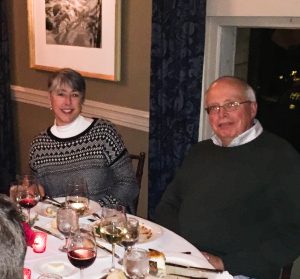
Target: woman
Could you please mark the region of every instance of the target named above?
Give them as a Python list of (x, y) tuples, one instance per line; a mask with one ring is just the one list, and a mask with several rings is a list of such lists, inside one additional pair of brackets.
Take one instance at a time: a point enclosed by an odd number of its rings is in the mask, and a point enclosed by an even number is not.
[(48, 89), (50, 97), (51, 107), (55, 117), (54, 125), (45, 130), (35, 137), (31, 144), (30, 153), (30, 167), (44, 185), (46, 193), (54, 197), (66, 196), (65, 186), (76, 177), (82, 177), (87, 181), (90, 199), (98, 201), (101, 206), (114, 203), (125, 205), (130, 213), (135, 213), (135, 202), (139, 191), (130, 158), (122, 139), (111, 122), (101, 119), (93, 119), (84, 117), (80, 114), (85, 97), (85, 80), (79, 73), (71, 69), (62, 69), (51, 76), (48, 82)]

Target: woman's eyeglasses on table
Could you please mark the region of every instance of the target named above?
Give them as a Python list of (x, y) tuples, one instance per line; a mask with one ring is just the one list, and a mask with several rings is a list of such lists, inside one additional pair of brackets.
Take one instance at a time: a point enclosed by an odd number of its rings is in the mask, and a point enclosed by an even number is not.
[(240, 105), (243, 104), (247, 103), (251, 103), (251, 101), (247, 100), (246, 101), (240, 102), (234, 101), (236, 102), (228, 102), (222, 105), (212, 105), (205, 108), (208, 114), (217, 114), (220, 110), (222, 108), (227, 112), (229, 112), (237, 110)]

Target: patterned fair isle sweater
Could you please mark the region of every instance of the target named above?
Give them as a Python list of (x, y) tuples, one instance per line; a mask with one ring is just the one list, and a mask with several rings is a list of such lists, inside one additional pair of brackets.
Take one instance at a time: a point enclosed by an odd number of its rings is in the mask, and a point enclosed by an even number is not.
[(126, 206), (130, 213), (135, 213), (135, 203), (139, 191), (130, 158), (121, 137), (111, 122), (101, 119), (94, 119), (90, 126), (84, 131), (78, 135), (68, 138), (58, 138), (51, 133), (50, 127), (35, 137), (31, 144), (29, 164), (32, 170), (44, 186), (47, 194), (54, 197), (66, 196), (66, 185), (78, 177), (83, 177), (87, 181), (90, 199), (97, 201), (102, 205), (114, 203), (119, 203)]

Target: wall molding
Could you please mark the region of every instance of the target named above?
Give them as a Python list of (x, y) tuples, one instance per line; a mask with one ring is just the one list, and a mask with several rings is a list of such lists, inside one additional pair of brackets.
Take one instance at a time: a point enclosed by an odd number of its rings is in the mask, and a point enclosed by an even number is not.
[[(90, 100), (85, 100), (82, 111), (83, 115), (89, 117), (93, 117), (104, 118), (109, 120), (115, 124), (118, 125), (146, 132), (149, 132), (149, 112), (145, 111), (128, 108), (94, 101)], [(12, 100), (41, 107), (49, 108), (48, 92), (19, 86), (15, 85), (11, 85), (12, 95)]]

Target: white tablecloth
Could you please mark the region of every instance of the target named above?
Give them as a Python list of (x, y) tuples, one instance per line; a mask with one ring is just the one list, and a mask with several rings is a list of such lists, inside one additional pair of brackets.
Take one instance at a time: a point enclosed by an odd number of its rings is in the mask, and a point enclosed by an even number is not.
[[(212, 268), (200, 251), (190, 243), (178, 235), (167, 229), (142, 218), (136, 217), (140, 219), (140, 223), (144, 223), (146, 225), (153, 225), (155, 231), (158, 227), (160, 231), (151, 241), (135, 245), (138, 247), (155, 249), (164, 252), (168, 260), (168, 255), (172, 258), (180, 257), (181, 254), (183, 258), (188, 257), (181, 252), (191, 252), (190, 258), (192, 258), (194, 262), (199, 260), (199, 266)], [(79, 277), (79, 270), (72, 266), (69, 262), (66, 253), (61, 252), (57, 249), (65, 242), (51, 235), (48, 235), (46, 252), (42, 253), (34, 253), (31, 247), (28, 247), (24, 266), (31, 269), (32, 273), (31, 279), (36, 279), (41, 271), (43, 270), (43, 266), (50, 262), (63, 262), (69, 268), (65, 271), (68, 276), (64, 276), (64, 278), (74, 279)], [(110, 267), (111, 263), (111, 255), (106, 252), (98, 249), (98, 255), (93, 265), (84, 270), (84, 278), (89, 279), (97, 279), (104, 275), (104, 271)], [(52, 219), (40, 216), (36, 224), (45, 227), (49, 226)], [(123, 253), (123, 247), (117, 247), (116, 251), (121, 257)], [(79, 222), (88, 223), (87, 218), (81, 218)], [(110, 248), (109, 244), (105, 245)], [(120, 267), (117, 262), (117, 267)]]

